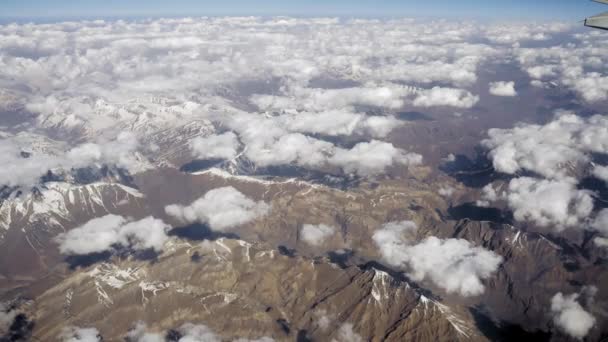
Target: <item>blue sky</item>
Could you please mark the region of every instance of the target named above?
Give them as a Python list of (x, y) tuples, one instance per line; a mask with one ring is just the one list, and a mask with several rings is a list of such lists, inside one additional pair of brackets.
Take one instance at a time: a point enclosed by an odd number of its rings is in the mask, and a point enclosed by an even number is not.
[(308, 0), (304, 1), (274, 0), (113, 0), (0, 0), (0, 17), (30, 18), (75, 17), (109, 17), (207, 15), (255, 15), (272, 16), (276, 15), (313, 16), (325, 15), (332, 16), (381, 16), (423, 16), (483, 18), (530, 19), (546, 20), (551, 19), (579, 20), (608, 8), (587, 0), (421, 0)]

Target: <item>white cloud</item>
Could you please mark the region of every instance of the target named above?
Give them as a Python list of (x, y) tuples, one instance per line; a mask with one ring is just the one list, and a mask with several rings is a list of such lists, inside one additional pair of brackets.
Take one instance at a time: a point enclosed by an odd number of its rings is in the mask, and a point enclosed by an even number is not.
[(433, 87), (432, 89), (420, 91), (414, 100), (413, 105), (420, 107), (445, 106), (450, 106), (458, 108), (472, 108), (479, 100), (479, 96), (474, 95), (467, 91), (461, 89), (449, 88)]
[(334, 339), (332, 339), (332, 342), (363, 342), (364, 340), (359, 334), (354, 331), (353, 324), (349, 323), (345, 323), (340, 326)]
[[(138, 140), (132, 133), (122, 132), (112, 141), (101, 141), (97, 143), (86, 143), (75, 147), (67, 151), (45, 151), (44, 149), (32, 150), (32, 145), (39, 143), (32, 140), (23, 142), (13, 137), (0, 141), (0, 161), (4, 166), (0, 171), (0, 185), (29, 187), (37, 184), (40, 178), (50, 170), (59, 169), (68, 170), (72, 168), (81, 168), (91, 166), (109, 165), (124, 168), (134, 173), (147, 168), (146, 162), (140, 159), (136, 153), (139, 146)], [(31, 152), (29, 157), (25, 158), (20, 153)]]
[(551, 312), (553, 316), (555, 324), (566, 333), (571, 336), (578, 339), (583, 339), (588, 333), (591, 328), (595, 325), (596, 319), (588, 312), (584, 309), (578, 301), (579, 295), (576, 293), (568, 295), (563, 295), (560, 291), (551, 299)]
[(96, 328), (84, 328), (72, 327), (64, 328), (60, 336), (59, 336), (63, 342), (101, 342), (102, 340), (101, 336)]
[(368, 176), (382, 173), (390, 166), (396, 164), (402, 164), (408, 166), (414, 166), (422, 163), (422, 156), (415, 153), (408, 153), (393, 146), (392, 144), (375, 140), (368, 142), (360, 143), (354, 146), (351, 150), (337, 149), (333, 155), (329, 160), (330, 164), (341, 167), (345, 173), (355, 173), (362, 176)]
[(18, 313), (17, 310), (12, 309), (3, 303), (0, 303), (0, 334), (7, 332), (14, 320)]
[(596, 165), (593, 170), (593, 175), (598, 178), (608, 183), (608, 166)]
[(220, 135), (213, 135), (205, 137), (197, 137), (190, 141), (190, 146), (192, 151), (197, 158), (206, 159), (211, 159), (215, 158), (224, 159), (232, 159), (237, 155), (239, 144), (237, 136), (232, 132), (228, 132)]
[[(204, 324), (184, 323), (177, 330), (181, 336), (177, 342), (221, 342), (225, 340)], [(128, 342), (165, 342), (165, 334), (158, 332), (150, 332), (146, 323), (139, 320), (126, 336)], [(232, 341), (234, 342), (273, 342), (274, 339), (267, 337), (262, 337), (258, 339), (253, 339), (239, 338)]]
[(455, 190), (453, 187), (449, 186), (444, 186), (446, 187), (441, 187), (438, 191), (439, 194), (444, 197), (450, 197), (454, 194)]
[(228, 231), (265, 215), (269, 212), (270, 206), (262, 201), (257, 202), (251, 199), (232, 187), (224, 187), (211, 190), (202, 197), (187, 206), (178, 205), (176, 204), (170, 205), (165, 208), (166, 213), (186, 224), (198, 222), (208, 224), (211, 229), (218, 231)]
[(608, 247), (608, 238), (597, 237), (594, 239), (594, 243), (599, 247), (603, 248)]
[(570, 113), (558, 112), (556, 118), (545, 125), (521, 124), (511, 129), (490, 129), (488, 133), (489, 137), (481, 143), (489, 150), (489, 154), (496, 170), (509, 174), (514, 174), (522, 170), (529, 170), (549, 178), (565, 178), (568, 174), (569, 166), (585, 165), (590, 162), (589, 153), (608, 153), (608, 118), (599, 115), (586, 119)]
[(314, 225), (308, 224), (304, 224), (301, 229), (300, 234), (301, 238), (307, 243), (314, 246), (317, 246), (321, 244), (328, 238), (335, 233), (335, 228), (324, 224)]
[(215, 334), (211, 329), (206, 326), (201, 324), (185, 323), (178, 330), (182, 335), (178, 342), (220, 342), (222, 341), (221, 337)]
[(160, 252), (168, 238), (166, 233), (169, 228), (165, 223), (152, 217), (148, 217), (138, 221), (129, 221), (129, 219), (115, 215), (107, 215), (102, 217), (93, 219), (83, 225), (64, 233), (58, 235), (55, 240), (59, 245), (61, 254), (80, 255), (101, 252), (109, 250), (115, 245), (119, 245), (132, 248), (138, 250), (153, 249)]
[(490, 184), (484, 189), (482, 201), (493, 202), (499, 200), (504, 200), (513, 212), (514, 218), (518, 221), (527, 221), (542, 227), (549, 227), (559, 232), (567, 228), (578, 228), (584, 220), (591, 215), (593, 208), (593, 200), (589, 191), (576, 189), (576, 180), (569, 178), (558, 180), (551, 180), (526, 177), (519, 177), (511, 180), (505, 190), (498, 193)]
[(333, 318), (330, 314), (329, 315), (325, 309), (321, 309), (319, 310), (314, 312), (314, 316), (316, 321), (316, 324), (321, 331), (327, 331), (330, 327), (333, 320)]
[(596, 216), (592, 221), (590, 225), (592, 229), (596, 230), (597, 231), (602, 235), (607, 238), (608, 238), (608, 209), (601, 209)]
[(412, 93), (412, 88), (394, 85), (377, 86), (371, 84), (364, 87), (356, 87), (335, 89), (305, 88), (297, 86), (289, 88), (287, 96), (254, 95), (250, 100), (262, 110), (266, 111), (277, 110), (298, 110), (318, 112), (333, 110), (340, 110), (349, 109), (356, 105), (371, 106), (392, 109), (398, 109), (404, 105), (404, 97)]
[(155, 332), (149, 332), (148, 328), (146, 323), (142, 321), (138, 321), (132, 329), (127, 333), (126, 338), (126, 342), (165, 342), (165, 337), (161, 333)]
[(76, 147), (67, 152), (66, 157), (68, 161), (66, 167), (84, 167), (92, 165), (108, 164), (117, 166), (132, 171), (139, 171), (147, 167), (137, 158), (136, 153), (139, 146), (139, 141), (136, 135), (130, 132), (121, 132), (112, 140), (101, 141), (97, 143), (87, 143)]
[(497, 82), (491, 82), (489, 85), (489, 90), (490, 94), (497, 96), (510, 97), (517, 96), (517, 93), (515, 89), (515, 82), (506, 82), (501, 81)]
[(468, 241), (460, 239), (441, 239), (431, 236), (414, 245), (412, 241), (417, 228), (415, 223), (409, 221), (388, 223), (374, 233), (373, 238), (384, 260), (393, 266), (406, 268), (408, 276), (417, 281), (429, 280), (449, 293), (458, 293), (463, 296), (473, 296), (482, 294), (485, 289), (481, 279), (489, 278), (495, 272), (502, 261), (502, 257), (490, 251), (480, 247), (474, 246)]
[(283, 115), (279, 117), (277, 121), (284, 125), (288, 130), (293, 132), (321, 134), (331, 136), (349, 136), (354, 134), (369, 135), (373, 137), (381, 138), (385, 137), (395, 128), (404, 123), (391, 116), (369, 116), (362, 114), (352, 112), (348, 110), (330, 110), (316, 113), (304, 112), (291, 115)]
[(60, 166), (60, 162), (56, 157), (34, 153), (28, 159), (21, 156), (22, 149), (10, 140), (0, 141), (0, 162), (3, 166), (0, 170), (0, 185), (17, 186), (30, 186), (36, 184), (41, 176), (45, 174), (50, 169)]
[(593, 200), (587, 191), (576, 189), (576, 183), (571, 180), (556, 181), (548, 180), (542, 180), (526, 177), (511, 179), (506, 197), (509, 206), (513, 211), (515, 219), (519, 221), (530, 221), (544, 227), (551, 226), (558, 230), (575, 226), (590, 215), (593, 208)]
[(516, 48), (514, 51), (522, 70), (526, 71), (532, 78), (552, 83), (560, 87), (569, 89), (575, 92), (578, 97), (587, 102), (600, 102), (608, 99), (608, 76), (602, 68), (608, 60), (606, 44), (600, 39), (595, 38), (591, 32), (582, 34), (573, 34), (574, 39), (552, 44), (544, 47)]

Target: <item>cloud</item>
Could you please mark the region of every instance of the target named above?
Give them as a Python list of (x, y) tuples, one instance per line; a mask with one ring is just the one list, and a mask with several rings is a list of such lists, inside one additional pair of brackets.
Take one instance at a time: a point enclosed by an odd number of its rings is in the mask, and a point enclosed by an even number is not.
[[(204, 324), (184, 323), (177, 329), (176, 329), (179, 334), (179, 338), (176, 342), (221, 342), (225, 340)], [(166, 339), (164, 334), (153, 332), (149, 332), (146, 322), (140, 321), (129, 331), (126, 337), (127, 342), (164, 342)], [(251, 339), (239, 338), (232, 341), (234, 342), (273, 342), (274, 340), (268, 337), (262, 337), (258, 339)]]
[(143, 170), (148, 167), (145, 161), (140, 159), (136, 152), (139, 146), (139, 141), (133, 134), (126, 132), (118, 134), (115, 140), (103, 141), (96, 143), (85, 143), (77, 146), (67, 151), (57, 150), (47, 151), (43, 149), (32, 150), (32, 145), (44, 144), (48, 142), (39, 142), (32, 138), (19, 140), (17, 136), (0, 141), (0, 163), (5, 165), (0, 172), (0, 185), (31, 187), (39, 182), (40, 178), (50, 170), (58, 169), (69, 170), (73, 168), (82, 168), (92, 166), (108, 165), (121, 167), (134, 173)]
[(96, 328), (81, 328), (72, 326), (64, 328), (60, 336), (61, 340), (64, 342), (100, 342), (103, 340), (99, 332)]
[(335, 233), (335, 229), (334, 227), (322, 224), (316, 225), (304, 224), (301, 229), (300, 234), (301, 238), (307, 243), (314, 246), (318, 246), (322, 244), (325, 240)]
[(454, 194), (455, 190), (453, 187), (449, 186), (444, 186), (446, 187), (441, 187), (438, 191), (439, 194), (444, 197), (448, 198), (452, 196)]
[(262, 201), (257, 202), (247, 197), (233, 187), (224, 187), (211, 190), (202, 197), (187, 206), (179, 205), (175, 204), (165, 207), (166, 213), (171, 216), (186, 224), (198, 222), (208, 224), (211, 229), (217, 231), (229, 231), (234, 229), (239, 226), (252, 221), (267, 214), (270, 210), (270, 206)]
[(589, 192), (577, 189), (575, 181), (569, 180), (556, 181), (548, 180), (542, 180), (526, 177), (511, 179), (506, 197), (509, 206), (513, 211), (514, 218), (519, 221), (529, 221), (543, 227), (553, 227), (558, 231), (578, 225), (591, 214), (593, 207), (593, 200)]
[(598, 232), (601, 236), (595, 238), (594, 243), (600, 247), (608, 247), (608, 209), (602, 209), (590, 223), (590, 228)]
[(392, 116), (370, 116), (345, 110), (333, 110), (313, 113), (307, 112), (302, 112), (295, 114), (282, 115), (277, 120), (286, 127), (289, 131), (294, 132), (320, 134), (331, 136), (349, 136), (354, 134), (369, 135), (373, 137), (381, 138), (385, 137), (395, 128), (404, 124)]
[(395, 147), (390, 143), (373, 140), (370, 142), (365, 142), (357, 144), (351, 150), (340, 149), (336, 149), (335, 153), (329, 158), (328, 162), (333, 165), (341, 167), (345, 173), (354, 173), (363, 176), (369, 176), (383, 173), (387, 167), (396, 164), (400, 164), (408, 166), (414, 166), (422, 163), (422, 156), (415, 153), (408, 153)]
[(411, 87), (393, 85), (377, 86), (372, 84), (362, 87), (355, 87), (334, 89), (312, 88), (306, 88), (298, 86), (290, 87), (287, 91), (286, 96), (262, 95), (256, 95), (252, 96), (251, 101), (262, 110), (266, 111), (279, 110), (295, 110), (315, 112), (321, 112), (331, 110), (338, 110), (351, 109), (355, 106), (371, 106), (392, 109), (400, 109), (404, 104), (404, 98), (414, 91)]
[(379, 249), (383, 259), (391, 265), (406, 268), (408, 276), (417, 281), (429, 280), (449, 293), (457, 293), (463, 296), (473, 296), (482, 294), (485, 289), (482, 280), (490, 277), (498, 268), (502, 261), (502, 257), (489, 250), (475, 246), (463, 239), (440, 239), (434, 236), (428, 237), (415, 245), (412, 241), (417, 229), (416, 223), (409, 221), (388, 223), (374, 233), (373, 240)]
[(205, 137), (196, 137), (190, 141), (190, 147), (196, 157), (202, 159), (212, 159), (216, 158), (221, 159), (233, 159), (237, 154), (239, 146), (238, 137), (232, 132), (228, 132), (220, 135), (213, 135)]
[(595, 165), (593, 169), (593, 175), (598, 178), (608, 183), (608, 166), (596, 165)]
[(443, 106), (450, 106), (458, 108), (471, 108), (479, 101), (479, 97), (470, 93), (470, 92), (460, 89), (449, 88), (433, 87), (432, 89), (420, 91), (413, 102), (414, 106), (422, 107)]
[(507, 189), (499, 193), (490, 185), (485, 188), (482, 201), (493, 202), (499, 200), (504, 200), (512, 211), (515, 219), (524, 222), (531, 222), (541, 227), (549, 227), (559, 232), (567, 228), (578, 228), (584, 220), (591, 215), (593, 208), (593, 199), (589, 191), (577, 189), (576, 179), (568, 178), (561, 180), (550, 180), (527, 177), (521, 177), (510, 180)]
[(608, 153), (608, 118), (598, 115), (586, 119), (567, 112), (558, 112), (554, 120), (544, 125), (521, 124), (511, 129), (492, 129), (488, 131), (489, 138), (483, 141), (482, 145), (489, 149), (489, 155), (496, 170), (508, 174), (515, 174), (522, 170), (529, 170), (548, 178), (563, 178), (568, 176), (569, 166), (585, 165), (590, 162), (589, 153)]
[(330, 314), (329, 315), (325, 309), (321, 309), (319, 310), (314, 312), (314, 316), (315, 318), (316, 324), (321, 331), (327, 331), (330, 327), (333, 320), (333, 318)]
[(568, 295), (564, 295), (560, 292), (552, 297), (551, 302), (551, 312), (553, 316), (554, 323), (561, 329), (569, 335), (578, 339), (583, 339), (595, 324), (596, 320), (591, 314), (584, 309), (578, 301), (580, 295), (576, 293)]
[[(536, 80), (542, 80), (573, 91), (583, 101), (591, 103), (604, 101), (608, 100), (608, 76), (602, 68), (608, 60), (604, 43), (600, 37), (596, 37), (592, 32), (573, 34), (574, 39), (566, 40), (560, 40), (545, 47), (514, 48), (514, 53), (522, 69), (528, 73), (530, 77)], [(571, 48), (576, 45), (576, 49)]]
[(345, 323), (340, 326), (334, 339), (332, 339), (332, 342), (363, 342), (364, 340), (359, 334), (355, 332), (353, 328), (353, 324), (349, 323)]
[(17, 311), (3, 303), (0, 303), (0, 333), (4, 333), (8, 331), (18, 313)]
[(164, 244), (168, 239), (167, 232), (170, 227), (160, 220), (152, 217), (148, 217), (138, 221), (131, 221), (125, 217), (114, 215), (107, 215), (102, 217), (93, 219), (83, 225), (64, 233), (58, 235), (55, 240), (59, 245), (59, 249), (62, 254), (75, 255), (81, 255), (106, 251), (111, 249), (116, 245), (132, 248), (136, 250), (152, 249), (156, 251), (161, 251)]
[(30, 157), (26, 158), (21, 154), (22, 149), (10, 140), (0, 141), (0, 162), (3, 166), (0, 170), (0, 185), (15, 186), (30, 186), (36, 184), (41, 176), (45, 174), (50, 169), (56, 168), (61, 164), (59, 160), (52, 156), (36, 154), (32, 154)]
[[(322, 170), (330, 166), (340, 167), (346, 173), (355, 173), (361, 176), (370, 176), (383, 173), (386, 168), (395, 164), (412, 165), (420, 164), (423, 158), (419, 155), (402, 150), (395, 147), (390, 143), (375, 140), (360, 143), (349, 149), (340, 148), (329, 142), (298, 133), (291, 133), (280, 123), (279, 118), (261, 118), (253, 114), (240, 113), (229, 117), (221, 116), (222, 123), (238, 133), (240, 139), (246, 146), (243, 155), (257, 166), (262, 167), (281, 165), (296, 165), (306, 168)], [(365, 120), (368, 130), (387, 133), (392, 127), (392, 119), (370, 119)], [(342, 129), (327, 120), (308, 120), (307, 125), (314, 125), (321, 130), (319, 125), (329, 128)]]
[(206, 326), (201, 324), (185, 323), (178, 330), (182, 335), (178, 342), (221, 342), (222, 340), (219, 336), (214, 333), (211, 329)]
[(134, 134), (130, 132), (121, 132), (112, 140), (102, 140), (96, 143), (86, 143), (78, 146), (67, 152), (66, 156), (67, 162), (65, 167), (73, 167), (78, 168), (93, 165), (115, 165), (130, 171), (135, 172), (142, 171), (148, 168), (145, 162), (138, 158), (137, 151), (140, 146), (139, 138)]
[(515, 82), (506, 82), (500, 81), (498, 82), (491, 82), (489, 85), (489, 93), (496, 96), (511, 97), (517, 96), (517, 93), (515, 89)]
[(165, 337), (161, 333), (149, 332), (148, 328), (146, 323), (142, 321), (138, 321), (132, 329), (130, 329), (126, 336), (125, 340), (128, 342), (165, 342)]

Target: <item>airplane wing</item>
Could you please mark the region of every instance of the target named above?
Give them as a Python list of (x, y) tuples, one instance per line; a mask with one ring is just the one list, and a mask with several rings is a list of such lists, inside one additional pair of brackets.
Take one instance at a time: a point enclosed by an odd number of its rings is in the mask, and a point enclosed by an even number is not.
[[(608, 12), (607, 12), (591, 17), (585, 19), (585, 26), (595, 28), (601, 29), (608, 30)], [(607, 4), (608, 6), (608, 0), (593, 0), (593, 1), (598, 3)]]
[(608, 30), (608, 12), (607, 12), (594, 16), (585, 19), (585, 26), (595, 28), (601, 29)]

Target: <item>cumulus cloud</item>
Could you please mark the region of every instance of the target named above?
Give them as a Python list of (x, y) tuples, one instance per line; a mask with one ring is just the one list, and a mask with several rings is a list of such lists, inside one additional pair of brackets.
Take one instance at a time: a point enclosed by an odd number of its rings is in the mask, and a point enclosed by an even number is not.
[(551, 180), (526, 177), (519, 177), (511, 180), (505, 190), (498, 192), (490, 185), (484, 188), (482, 201), (493, 202), (499, 200), (504, 200), (513, 212), (514, 218), (518, 221), (527, 221), (542, 227), (549, 227), (559, 232), (567, 228), (579, 227), (584, 220), (591, 215), (593, 208), (593, 199), (589, 191), (577, 189), (576, 179), (568, 178), (560, 180)]
[(463, 296), (473, 296), (482, 294), (485, 289), (482, 280), (490, 277), (498, 268), (502, 261), (502, 257), (481, 247), (473, 246), (470, 242), (460, 239), (441, 239), (432, 236), (424, 239), (418, 243), (412, 243), (417, 227), (415, 223), (410, 221), (388, 223), (374, 233), (373, 239), (385, 261), (393, 266), (406, 268), (408, 276), (417, 281), (429, 280), (449, 293), (457, 293)]
[(578, 339), (582, 339), (587, 335), (591, 328), (596, 324), (596, 318), (582, 307), (578, 300), (580, 295), (577, 293), (565, 295), (560, 292), (552, 297), (551, 304), (551, 312), (553, 316), (554, 323), (562, 330), (571, 336)]
[(417, 96), (413, 101), (413, 105), (420, 107), (445, 106), (450, 106), (458, 108), (472, 108), (479, 100), (479, 96), (474, 95), (467, 91), (461, 89), (449, 88), (434, 87), (428, 90), (423, 90), (419, 92)]
[(48, 155), (32, 154), (29, 158), (25, 158), (21, 153), (22, 149), (10, 140), (5, 140), (0, 143), (0, 162), (3, 166), (0, 170), (0, 185), (15, 186), (30, 186), (36, 184), (41, 176), (45, 174), (50, 169), (58, 167), (61, 163), (57, 158)]
[(74, 168), (105, 165), (117, 166), (133, 172), (140, 171), (147, 168), (146, 162), (140, 159), (136, 153), (139, 146), (139, 142), (136, 136), (127, 132), (122, 132), (113, 140), (100, 141), (96, 143), (84, 143), (66, 151), (61, 150), (48, 152), (42, 149), (32, 151), (31, 145), (41, 143), (36, 141), (20, 142), (12, 137), (8, 139), (0, 141), (0, 161), (4, 166), (0, 172), (0, 185), (17, 186), (32, 186), (38, 183), (39, 179), (50, 170), (59, 169), (68, 170)]
[[(522, 69), (528, 73), (530, 77), (537, 81), (551, 82), (555, 85), (572, 90), (578, 97), (587, 102), (600, 102), (608, 99), (608, 76), (601, 66), (605, 65), (608, 60), (606, 53), (606, 44), (600, 37), (596, 37), (592, 32), (573, 34), (574, 40), (562, 41), (543, 47), (516, 48), (514, 52)], [(576, 45), (576, 49), (571, 48)]]
[(7, 332), (14, 320), (18, 313), (17, 311), (3, 303), (0, 303), (0, 333), (2, 333)]
[(517, 95), (517, 93), (515, 89), (515, 82), (508, 82), (500, 81), (498, 82), (491, 82), (489, 85), (489, 90), (490, 94), (497, 96), (509, 97), (513, 97)]
[(599, 232), (603, 235), (608, 237), (608, 209), (602, 209), (597, 215), (594, 219), (591, 224), (591, 227)]
[(332, 342), (363, 342), (364, 340), (359, 334), (354, 331), (353, 324), (349, 323), (345, 323), (340, 326), (334, 339), (332, 339)]
[(153, 217), (149, 217), (136, 221), (131, 221), (125, 217), (114, 215), (107, 215), (102, 217), (93, 219), (83, 225), (61, 234), (54, 239), (59, 245), (60, 252), (63, 254), (76, 255), (95, 253), (106, 251), (117, 245), (132, 248), (136, 250), (152, 249), (156, 251), (161, 251), (164, 244), (168, 239), (167, 233), (169, 226), (162, 221)]
[(369, 116), (362, 114), (344, 110), (333, 110), (314, 113), (304, 112), (279, 117), (277, 121), (283, 124), (289, 131), (296, 132), (328, 135), (329, 136), (349, 136), (354, 134), (369, 135), (380, 138), (386, 137), (393, 129), (404, 123), (391, 116)]
[(221, 159), (233, 159), (237, 154), (239, 146), (239, 142), (237, 136), (232, 132), (228, 132), (220, 135), (213, 135), (205, 137), (197, 137), (190, 141), (190, 146), (192, 151), (197, 158), (206, 159), (212, 159), (216, 158)]
[(608, 153), (608, 118), (598, 115), (585, 119), (568, 112), (559, 112), (554, 120), (544, 125), (521, 124), (511, 129), (492, 129), (488, 131), (489, 138), (481, 142), (488, 150), (496, 170), (509, 174), (515, 174), (522, 170), (528, 170), (549, 178), (565, 178), (568, 174), (569, 166), (584, 165), (590, 162), (589, 153)]
[(222, 339), (206, 326), (201, 324), (185, 323), (178, 330), (182, 335), (178, 342), (221, 342)]
[(321, 244), (328, 238), (335, 233), (335, 228), (324, 224), (314, 225), (308, 224), (304, 224), (301, 229), (300, 233), (300, 237), (307, 243), (314, 246), (317, 246)]
[(359, 143), (349, 150), (343, 149), (337, 149), (331, 158), (329, 158), (329, 163), (341, 167), (345, 173), (355, 173), (362, 176), (368, 176), (383, 173), (386, 168), (394, 164), (399, 164), (415, 166), (422, 163), (422, 156), (415, 153), (408, 153), (393, 146), (392, 144), (375, 140), (369, 142)]
[(224, 187), (211, 190), (202, 197), (198, 199), (189, 205), (185, 206), (176, 204), (170, 205), (165, 208), (166, 213), (171, 216), (186, 224), (198, 222), (208, 224), (211, 229), (217, 231), (228, 231), (265, 215), (269, 212), (270, 206), (262, 201), (257, 202), (251, 199), (232, 187)]
[(81, 328), (73, 326), (64, 328), (60, 336), (61, 340), (64, 342), (100, 342), (103, 340), (99, 332), (96, 328)]
[(142, 321), (138, 321), (132, 329), (130, 329), (126, 336), (125, 340), (128, 342), (165, 342), (165, 337), (161, 333), (148, 331), (148, 328), (146, 323)]
[(398, 109), (404, 105), (404, 98), (415, 90), (411, 87), (392, 85), (381, 86), (369, 85), (363, 87), (356, 87), (333, 89), (294, 87), (289, 88), (286, 96), (264, 95), (254, 95), (250, 100), (262, 110), (266, 111), (279, 110), (297, 110), (319, 112), (330, 110), (345, 109), (349, 109), (355, 106), (368, 106), (381, 107), (391, 109)]
[(593, 175), (598, 178), (608, 183), (608, 166), (596, 165), (593, 170)]
[(136, 154), (140, 144), (138, 137), (134, 134), (130, 132), (121, 132), (112, 140), (105, 140), (95, 143), (86, 143), (76, 147), (67, 152), (66, 156), (69, 167), (85, 167), (91, 165), (102, 164), (115, 165), (133, 172), (143, 170), (148, 167), (141, 161)]
[[(184, 323), (177, 329), (176, 329), (179, 334), (179, 338), (176, 342), (221, 342), (225, 340), (204, 324)], [(157, 332), (150, 332), (146, 323), (140, 320), (128, 333), (125, 338), (129, 342), (164, 342), (166, 339), (164, 334)], [(272, 342), (275, 340), (268, 337), (262, 337), (258, 339), (251, 339), (239, 338), (232, 341), (234, 342)]]
[(454, 194), (455, 190), (453, 187), (449, 186), (444, 186), (446, 187), (441, 187), (438, 191), (439, 194), (444, 197), (450, 197)]
[(601, 236), (595, 238), (594, 241), (595, 244), (601, 247), (608, 247), (608, 209), (603, 209), (599, 211), (595, 218), (591, 221), (590, 228), (598, 232)]
[(329, 315), (325, 309), (321, 309), (319, 310), (314, 312), (314, 316), (316, 321), (316, 326), (323, 331), (327, 331), (330, 327), (333, 320), (333, 318), (330, 314)]

